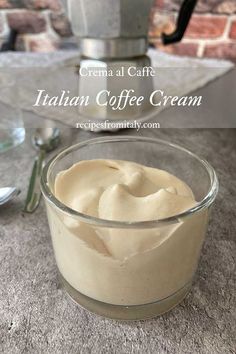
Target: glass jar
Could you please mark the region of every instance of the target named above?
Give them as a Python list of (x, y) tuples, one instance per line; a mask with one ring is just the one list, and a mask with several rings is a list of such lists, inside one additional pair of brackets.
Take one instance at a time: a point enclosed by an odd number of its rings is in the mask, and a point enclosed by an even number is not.
[(18, 84), (16, 79), (10, 73), (0, 70), (0, 109), (1, 113), (0, 118), (0, 153), (5, 151), (20, 144), (24, 141), (25, 137), (25, 130), (22, 115), (22, 111), (20, 107), (18, 102), (19, 98)]
[[(77, 144), (66, 149), (53, 158), (44, 168), (41, 183), (42, 190), (46, 204), (49, 223), (56, 260), (63, 284), (68, 293), (77, 303), (91, 311), (110, 318), (131, 320), (147, 318), (162, 314), (178, 304), (186, 295), (190, 289), (196, 269), (208, 222), (209, 209), (216, 197), (218, 190), (218, 181), (214, 169), (204, 160), (184, 148), (162, 140), (142, 137), (117, 136), (94, 139)], [(104, 220), (83, 214), (69, 208), (58, 200), (54, 194), (55, 178), (60, 171), (67, 169), (77, 162), (91, 159), (105, 159), (126, 160), (152, 167), (165, 170), (183, 180), (193, 191), (197, 204), (192, 208), (178, 215), (164, 219), (140, 222), (124, 222)], [(115, 246), (126, 248), (126, 257), (119, 259), (114, 255), (105, 255), (103, 251), (102, 236), (112, 241)], [(129, 237), (136, 238), (135, 250), (129, 249)]]

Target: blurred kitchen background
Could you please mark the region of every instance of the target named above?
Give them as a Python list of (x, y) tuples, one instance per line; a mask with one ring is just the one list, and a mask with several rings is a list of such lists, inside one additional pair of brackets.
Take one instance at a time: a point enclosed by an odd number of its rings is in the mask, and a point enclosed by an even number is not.
[[(167, 46), (162, 45), (160, 39), (160, 34), (164, 32), (168, 33), (172, 32), (175, 26), (176, 15), (182, 2), (181, 0), (155, 0), (150, 19), (150, 43), (154, 46), (166, 52), (183, 56), (199, 57), (224, 58), (236, 61), (236, 0), (198, 0), (198, 4), (193, 15), (186, 33), (183, 40), (179, 43)], [(51, 52), (60, 49), (68, 49), (76, 47), (76, 42), (72, 34), (69, 22), (65, 14), (61, 5), (60, 0), (0, 0), (0, 47), (4, 43), (9, 36), (10, 30), (14, 30), (17, 34), (16, 47), (16, 51), (43, 52)]]

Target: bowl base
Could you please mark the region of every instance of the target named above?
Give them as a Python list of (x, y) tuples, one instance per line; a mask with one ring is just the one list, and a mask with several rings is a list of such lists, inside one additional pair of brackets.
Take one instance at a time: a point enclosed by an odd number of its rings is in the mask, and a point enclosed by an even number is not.
[(144, 319), (153, 318), (163, 314), (178, 305), (187, 295), (191, 288), (191, 281), (178, 291), (172, 295), (162, 300), (156, 301), (157, 302), (141, 305), (134, 305), (128, 306), (107, 304), (84, 295), (72, 287), (64, 278), (60, 273), (61, 281), (66, 291), (70, 297), (78, 304), (85, 309), (89, 310), (89, 311), (98, 315), (112, 319), (119, 320), (140, 320)]

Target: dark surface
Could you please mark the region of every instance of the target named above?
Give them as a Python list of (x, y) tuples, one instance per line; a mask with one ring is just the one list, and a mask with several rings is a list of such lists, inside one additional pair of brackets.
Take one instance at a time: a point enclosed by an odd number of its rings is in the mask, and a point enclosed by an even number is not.
[[(118, 133), (157, 137), (180, 144), (208, 160), (216, 170), (220, 183), (219, 195), (213, 207), (207, 237), (203, 248), (197, 273), (192, 290), (185, 300), (171, 312), (153, 320), (125, 323), (104, 319), (90, 313), (77, 306), (68, 298), (60, 285), (53, 253), (43, 202), (34, 215), (24, 215), (21, 211), (23, 207), (35, 152), (30, 145), (30, 130), (28, 130), (26, 142), (19, 147), (0, 156), (0, 186), (16, 185), (22, 189), (20, 196), (6, 206), (0, 209), (0, 353), (14, 354), (21, 353), (48, 353), (52, 354), (99, 353), (132, 353), (223, 354), (235, 353), (236, 307), (235, 295), (236, 291), (235, 266), (236, 246), (236, 201), (236, 129), (141, 129), (139, 133), (127, 130)], [(204, 97), (206, 104), (196, 110), (188, 108), (167, 109), (157, 117), (157, 121), (167, 121), (167, 127), (192, 126), (202, 127), (208, 118), (210, 127), (221, 127), (222, 119), (229, 118), (226, 126), (235, 127), (235, 99), (236, 69), (198, 91)], [(62, 127), (62, 147), (80, 141), (101, 135)]]
[[(139, 131), (139, 135), (154, 136), (178, 143), (205, 158), (214, 166), (220, 181), (220, 191), (212, 211), (208, 234), (203, 249), (198, 270), (192, 290), (185, 300), (171, 312), (153, 320), (125, 323), (104, 319), (90, 313), (75, 305), (66, 295), (59, 282), (43, 203), (34, 215), (24, 215), (21, 211), (26, 194), (27, 185), (35, 152), (30, 147), (29, 132), (25, 143), (18, 148), (2, 155), (0, 159), (0, 174), (1, 186), (14, 184), (22, 188), (21, 195), (5, 207), (0, 209), (0, 329), (0, 352), (7, 353), (159, 353), (222, 353), (226, 354), (235, 352), (235, 327), (236, 323), (235, 304), (235, 257), (236, 253), (235, 240), (236, 218), (235, 198), (236, 192), (236, 130), (219, 129), (203, 130), (178, 129), (152, 130), (147, 129)], [(66, 145), (99, 135), (75, 130), (62, 130), (63, 145)], [(121, 134), (138, 134), (134, 131), (125, 131)]]

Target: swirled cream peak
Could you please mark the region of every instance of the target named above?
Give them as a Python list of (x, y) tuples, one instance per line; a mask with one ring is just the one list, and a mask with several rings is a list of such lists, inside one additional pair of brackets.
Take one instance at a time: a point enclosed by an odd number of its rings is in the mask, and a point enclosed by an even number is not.
[(62, 203), (75, 210), (82, 213), (104, 219), (116, 221), (126, 221), (131, 222), (161, 219), (176, 215), (187, 210), (196, 204), (192, 191), (185, 183), (173, 175), (165, 171), (141, 165), (130, 161), (108, 160), (101, 160), (89, 160), (78, 162), (68, 169), (59, 173), (56, 178), (55, 185), (55, 195)]

